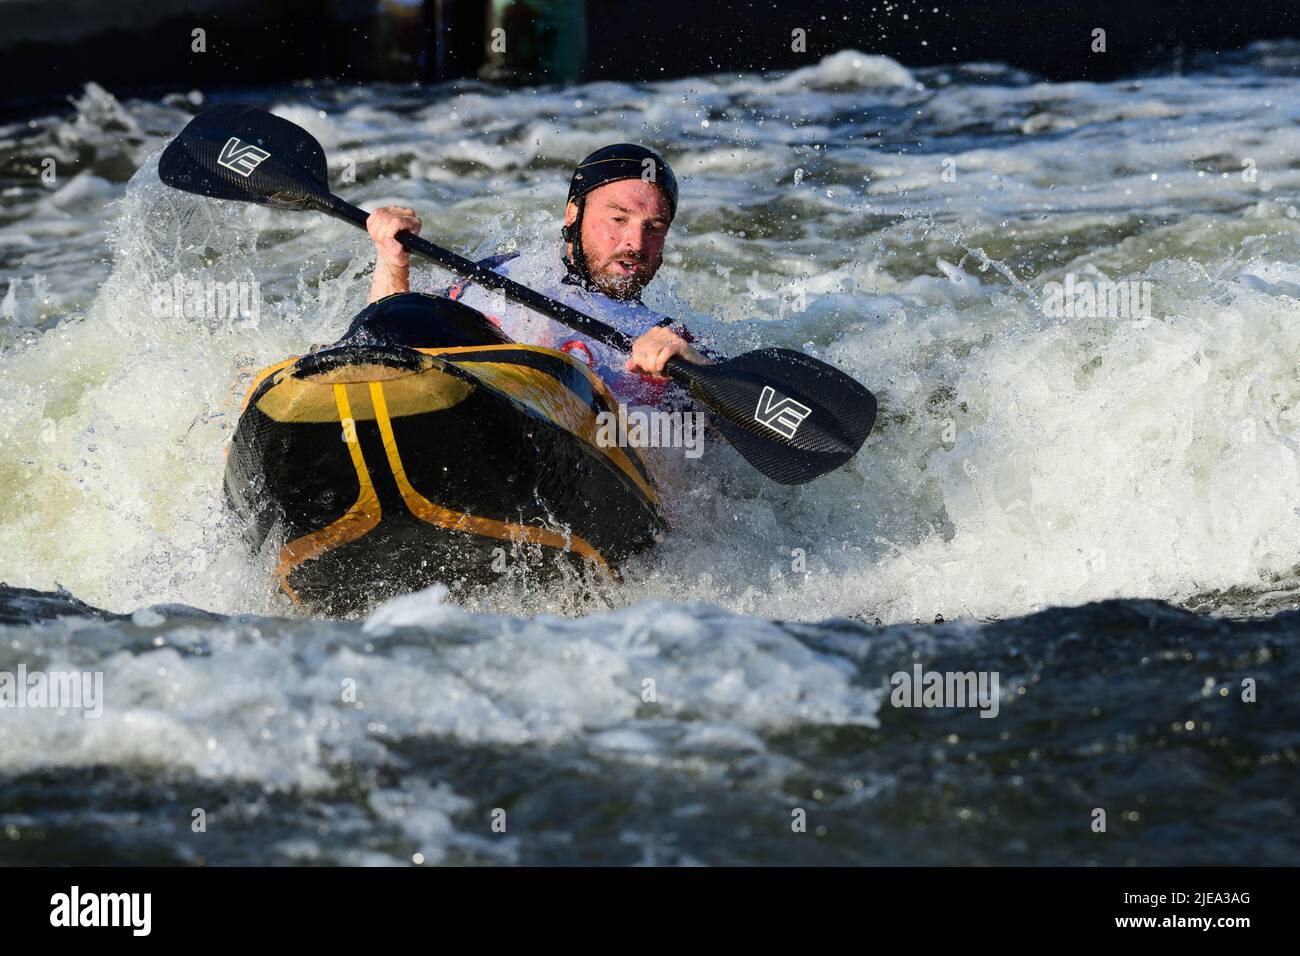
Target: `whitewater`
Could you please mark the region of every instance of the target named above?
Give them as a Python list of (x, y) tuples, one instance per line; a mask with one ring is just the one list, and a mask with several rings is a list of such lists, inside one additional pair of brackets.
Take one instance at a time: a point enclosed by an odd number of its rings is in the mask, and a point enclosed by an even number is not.
[[(1117, 83), (1050, 83), (994, 63), (920, 69), (852, 50), (792, 72), (509, 90), (471, 81), (434, 87), (294, 85), (214, 98), (186, 89), (158, 99), (120, 99), (92, 84), (63, 112), (0, 125), (0, 583), (0, 667), (103, 673), (104, 715), (0, 709), (0, 861), (455, 863), (1000, 862), (1295, 863), (1295, 639), (1300, 630), (1300, 382), (1299, 43), (1287, 41)], [(792, 347), (840, 367), (876, 393), (881, 415), (862, 452), (844, 468), (801, 488), (768, 483), (723, 445), (706, 445), (699, 469), (660, 464), (671, 532), (656, 549), (625, 564), (619, 585), (516, 579), (458, 606), (439, 587), (393, 600), (358, 621), (312, 620), (277, 593), (265, 563), (248, 555), (220, 495), (225, 449), (253, 372), (338, 337), (365, 302), (374, 250), (364, 235), (328, 218), (197, 199), (161, 186), (158, 152), (200, 108), (233, 100), (256, 103), (304, 127), (325, 146), (334, 191), (366, 209), (397, 202), (421, 213), (427, 238), (473, 258), (518, 250), (522, 283), (552, 266), (572, 164), (606, 142), (640, 141), (665, 153), (681, 182), (681, 207), (646, 302), (727, 355), (762, 346)], [(998, 717), (891, 707), (888, 677), (915, 666), (1001, 672)], [(176, 278), (256, 284), (257, 314), (203, 319), (159, 312), (156, 291)], [(1053, 288), (1110, 282), (1145, 284), (1147, 315), (1062, 314), (1048, 306)], [(1089, 812), (1112, 807), (1113, 839), (1089, 842)], [(417, 262), (414, 287), (441, 290), (452, 277)], [(794, 809), (807, 810), (807, 832), (790, 830)]]

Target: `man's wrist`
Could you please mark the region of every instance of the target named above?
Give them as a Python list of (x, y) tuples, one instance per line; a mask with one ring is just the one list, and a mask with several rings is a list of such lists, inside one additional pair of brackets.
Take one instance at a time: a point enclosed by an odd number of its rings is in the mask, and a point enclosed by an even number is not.
[(370, 303), (390, 295), (409, 291), (409, 267), (398, 266), (378, 260), (376, 264), (371, 285)]

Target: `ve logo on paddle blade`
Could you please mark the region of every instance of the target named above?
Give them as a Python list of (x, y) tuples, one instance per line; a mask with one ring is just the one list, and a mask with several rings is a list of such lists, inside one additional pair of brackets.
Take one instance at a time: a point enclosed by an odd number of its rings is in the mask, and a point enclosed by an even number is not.
[(217, 161), (219, 165), (228, 169), (246, 178), (250, 176), (260, 163), (269, 157), (269, 152), (243, 142), (235, 137), (231, 137), (223, 147)]
[(793, 439), (803, 421), (812, 412), (811, 408), (787, 397), (779, 397), (771, 386), (765, 386), (760, 395), (754, 416), (755, 421), (779, 433), (788, 439)]

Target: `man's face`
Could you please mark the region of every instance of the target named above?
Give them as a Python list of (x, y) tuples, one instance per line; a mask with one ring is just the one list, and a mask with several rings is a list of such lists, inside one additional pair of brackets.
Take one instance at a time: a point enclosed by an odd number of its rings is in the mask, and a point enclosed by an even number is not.
[[(634, 299), (654, 277), (662, 263), (663, 248), (670, 224), (671, 212), (667, 198), (658, 186), (639, 178), (606, 183), (586, 195), (581, 234), (582, 246), (594, 284), (603, 293), (617, 299)], [(571, 202), (566, 209), (566, 224), (572, 224), (577, 215), (577, 206)]]

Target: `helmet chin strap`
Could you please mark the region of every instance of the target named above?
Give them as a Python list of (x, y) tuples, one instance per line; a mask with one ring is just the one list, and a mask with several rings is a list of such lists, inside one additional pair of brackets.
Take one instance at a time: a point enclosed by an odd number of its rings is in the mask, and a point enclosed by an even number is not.
[(572, 244), (572, 254), (563, 258), (566, 270), (565, 282), (575, 284), (588, 291), (596, 291), (594, 280), (590, 272), (581, 240), (581, 230), (585, 205), (585, 196), (579, 196), (576, 201), (577, 213), (573, 222), (564, 226), (561, 231), (562, 238)]

